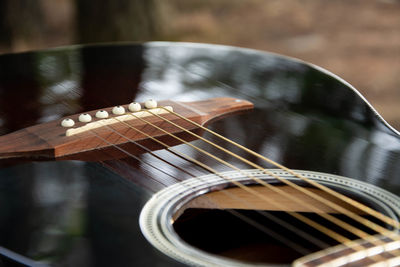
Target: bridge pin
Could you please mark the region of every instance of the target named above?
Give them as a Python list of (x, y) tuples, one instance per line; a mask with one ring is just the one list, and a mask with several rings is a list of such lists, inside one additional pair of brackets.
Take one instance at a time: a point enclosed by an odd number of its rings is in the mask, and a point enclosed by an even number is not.
[(80, 122), (90, 122), (92, 119), (91, 115), (86, 113), (85, 114), (81, 114), (78, 119)]
[(97, 111), (95, 116), (100, 119), (104, 119), (108, 117), (109, 116), (108, 112), (104, 110), (99, 110), (101, 111)]
[(75, 125), (75, 124), (74, 120), (67, 118), (63, 120), (62, 119), (61, 126), (64, 127), (71, 127)]
[(129, 104), (128, 109), (132, 112), (136, 112), (141, 110), (141, 106), (140, 103), (135, 102), (131, 102), (133, 103)]
[(115, 106), (112, 110), (113, 114), (117, 115), (121, 115), (125, 113), (125, 108), (121, 106)]

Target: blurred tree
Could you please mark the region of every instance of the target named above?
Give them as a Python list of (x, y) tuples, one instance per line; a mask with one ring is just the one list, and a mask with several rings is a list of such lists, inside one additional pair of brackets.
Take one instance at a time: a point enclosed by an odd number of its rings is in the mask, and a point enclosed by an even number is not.
[(156, 0), (120, 0), (118, 1), (112, 0), (92, 1), (82, 0), (75, 0), (76, 5), (77, 23), (77, 42), (82, 43), (122, 41), (139, 41), (160, 39), (162, 34), (162, 24), (160, 1)]
[(45, 30), (43, 16), (41, 6), (39, 0), (0, 0), (0, 45), (4, 50), (27, 49), (24, 47), (30, 47), (32, 44), (41, 39)]

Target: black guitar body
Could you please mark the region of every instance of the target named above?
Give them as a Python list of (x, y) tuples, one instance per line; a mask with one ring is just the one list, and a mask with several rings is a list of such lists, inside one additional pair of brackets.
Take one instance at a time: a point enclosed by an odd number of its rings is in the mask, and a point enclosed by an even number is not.
[[(68, 47), (43, 51), (0, 56), (0, 135), (29, 126), (79, 112), (149, 99), (195, 100), (226, 96), (246, 99), (256, 104), (253, 111), (224, 118), (208, 126), (215, 131), (292, 169), (315, 171), (349, 177), (375, 185), (400, 196), (400, 135), (382, 119), (356, 90), (339, 78), (315, 66), (286, 57), (252, 50), (212, 45), (161, 43), (150, 43), (141, 45), (105, 45)], [(0, 163), (0, 261), (7, 266), (21, 266), (38, 261), (61, 266), (181, 266), (180, 262), (158, 251), (144, 237), (139, 226), (139, 216), (142, 208), (155, 192), (188, 178), (187, 170), (195, 176), (203, 174), (201, 170), (191, 167), (188, 162), (172, 157), (166, 150), (156, 151), (158, 156), (181, 168), (174, 168), (169, 164), (147, 154), (140, 155), (140, 160), (132, 158), (110, 160), (105, 162), (85, 162), (75, 161)], [(221, 171), (229, 170), (193, 151), (192, 156)], [(213, 151), (216, 156), (224, 157), (223, 152)], [(188, 150), (183, 145), (177, 147), (182, 151)], [(261, 164), (258, 158), (247, 158)], [(250, 168), (239, 163), (239, 168)], [(218, 143), (211, 135), (206, 137)], [(238, 153), (233, 146), (228, 148)]]

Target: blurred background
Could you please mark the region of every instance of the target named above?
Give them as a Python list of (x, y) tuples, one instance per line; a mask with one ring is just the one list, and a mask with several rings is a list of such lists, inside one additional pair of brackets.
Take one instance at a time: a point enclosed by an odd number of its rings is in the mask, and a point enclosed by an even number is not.
[(298, 58), (323, 67), (340, 76), (356, 87), (395, 128), (400, 129), (400, 1), (392, 0), (237, 0), (103, 0), (99, 1), (79, 0), (0, 0), (0, 53), (19, 52), (73, 44), (124, 41), (150, 41), (155, 40), (200, 42), (233, 45), (274, 52)]

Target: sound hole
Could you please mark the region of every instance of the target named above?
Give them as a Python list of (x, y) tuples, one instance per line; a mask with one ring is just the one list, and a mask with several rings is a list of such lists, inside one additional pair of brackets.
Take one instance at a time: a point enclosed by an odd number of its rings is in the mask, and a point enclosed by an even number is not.
[[(288, 240), (310, 253), (323, 249), (308, 239), (300, 236), (274, 220), (269, 220), (265, 213), (290, 224), (295, 229), (299, 229), (311, 237), (320, 240), (328, 246), (335, 246), (337, 242), (310, 226), (293, 218), (289, 213), (295, 211), (320, 224), (350, 239), (358, 239), (358, 237), (314, 213), (306, 210), (295, 210), (301, 207), (293, 206), (284, 207), (284, 211), (280, 210), (269, 210), (268, 205), (263, 211), (234, 208), (236, 204), (219, 202), (219, 209), (205, 207), (204, 202), (195, 199), (176, 214), (173, 226), (177, 234), (187, 243), (203, 251), (217, 255), (251, 263), (289, 264), (299, 257), (304, 256), (304, 251), (300, 251), (284, 241)], [(344, 215), (327, 210), (326, 212), (370, 234), (376, 233), (361, 224), (350, 219)], [(276, 235), (273, 237), (253, 225), (260, 225)], [(359, 215), (377, 223), (379, 221), (359, 211)], [(210, 198), (205, 195), (199, 198), (215, 199), (215, 191)], [(284, 239), (276, 238), (276, 236), (284, 237)], [(357, 197), (358, 202), (363, 200)], [(306, 202), (311, 201), (304, 198)]]

